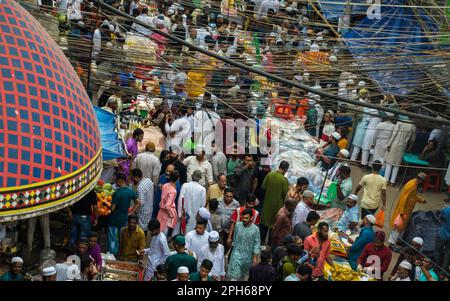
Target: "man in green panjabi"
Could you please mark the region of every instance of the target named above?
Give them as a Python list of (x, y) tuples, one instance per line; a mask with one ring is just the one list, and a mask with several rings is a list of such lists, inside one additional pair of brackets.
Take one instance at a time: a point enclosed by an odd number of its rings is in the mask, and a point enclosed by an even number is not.
[(257, 263), (257, 258), (261, 251), (259, 227), (252, 223), (253, 212), (251, 208), (246, 208), (242, 214), (242, 222), (238, 222), (235, 227), (233, 241), (233, 248), (227, 273), (228, 277), (231, 281), (242, 281), (248, 278), (250, 266)]
[(285, 161), (282, 161), (279, 166), (278, 170), (270, 172), (266, 177), (263, 182), (262, 187), (265, 192), (264, 202), (263, 206), (262, 213), (261, 223), (268, 228), (272, 228), (275, 222), (275, 218), (280, 209), (284, 206), (284, 202), (288, 191), (289, 185), (288, 181), (285, 175), (289, 168), (289, 163)]
[(191, 273), (197, 272), (197, 262), (195, 258), (187, 253), (186, 254), (185, 241), (185, 237), (182, 235), (177, 235), (173, 240), (174, 246), (177, 253), (168, 257), (165, 264), (167, 269), (168, 281), (176, 279), (179, 267), (184, 266), (188, 268)]

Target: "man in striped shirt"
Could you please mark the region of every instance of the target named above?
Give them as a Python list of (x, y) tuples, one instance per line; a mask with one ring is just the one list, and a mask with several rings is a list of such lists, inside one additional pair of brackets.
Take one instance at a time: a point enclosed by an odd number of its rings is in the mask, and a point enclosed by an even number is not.
[(141, 205), (137, 211), (138, 219), (138, 224), (140, 228), (144, 230), (144, 233), (148, 228), (148, 224), (151, 219), (152, 214), (153, 210), (154, 186), (152, 180), (143, 177), (142, 171), (139, 169), (132, 169), (131, 173), (134, 185), (135, 183), (137, 194), (137, 198), (141, 203)]

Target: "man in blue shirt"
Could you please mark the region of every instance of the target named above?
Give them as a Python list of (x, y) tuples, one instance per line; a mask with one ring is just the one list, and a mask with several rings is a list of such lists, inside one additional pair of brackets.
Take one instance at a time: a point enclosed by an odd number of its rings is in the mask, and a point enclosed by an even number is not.
[(338, 227), (338, 231), (344, 233), (348, 230), (355, 231), (359, 220), (359, 209), (356, 205), (358, 198), (356, 195), (352, 194), (348, 197), (347, 202), (347, 208), (344, 212), (342, 216), (339, 220), (337, 225)]
[(23, 281), (25, 280), (22, 274), (21, 274), (23, 265), (23, 261), (22, 258), (18, 257), (13, 257), (11, 261), (11, 267), (9, 272), (7, 272), (0, 277), (0, 281)]
[[(108, 231), (107, 235), (108, 241), (108, 251), (116, 256), (117, 256), (118, 252), (119, 242), (119, 233), (122, 228), (127, 226), (128, 220), (128, 215), (134, 214), (139, 207), (140, 203), (135, 192), (131, 188), (127, 186), (126, 181), (126, 177), (124, 173), (119, 173), (116, 177), (116, 183), (119, 188), (115, 192), (112, 197), (111, 212), (112, 212), (108, 217)], [(134, 205), (129, 212), (131, 201), (134, 201)]]
[(329, 137), (329, 143), (323, 151), (322, 152), (320, 148), (317, 152), (317, 158), (322, 164), (322, 169), (327, 170), (333, 166), (337, 159), (337, 154), (338, 154), (340, 150), (337, 144), (340, 139), (341, 139), (341, 135), (339, 133), (335, 132)]
[(353, 244), (352, 245), (349, 250), (348, 255), (349, 259), (349, 263), (353, 270), (357, 270), (357, 261), (363, 251), (365, 246), (370, 243), (374, 241), (375, 234), (374, 233), (373, 226), (376, 222), (376, 218), (372, 215), (367, 215), (363, 220), (362, 228), (361, 229), (360, 234), (357, 239), (353, 242), (349, 237), (348, 241)]
[(436, 238), (435, 249), (435, 256), (437, 264), (443, 268), (447, 270), (449, 266), (450, 262), (450, 206), (446, 206), (448, 207), (442, 209), (440, 214), (441, 224), (439, 231), (439, 233)]

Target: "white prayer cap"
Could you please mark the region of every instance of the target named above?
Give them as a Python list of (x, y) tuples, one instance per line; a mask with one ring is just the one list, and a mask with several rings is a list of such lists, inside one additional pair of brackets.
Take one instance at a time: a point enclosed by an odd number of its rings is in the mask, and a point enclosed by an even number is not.
[(359, 200), (358, 196), (354, 194), (350, 194), (348, 198), (354, 200), (354, 201), (358, 201)]
[(317, 36), (316, 41), (323, 41), (323, 38), (321, 34), (320, 36), (318, 32), (318, 38)]
[(178, 268), (177, 273), (179, 274), (183, 274), (187, 273), (187, 274), (189, 273), (189, 269), (185, 266), (182, 266)]
[(376, 222), (376, 218), (372, 215), (367, 215), (366, 217), (368, 221), (372, 224), (375, 224)]
[(412, 266), (410, 262), (409, 264), (409, 262), (405, 260), (401, 262), (399, 266), (400, 267), (401, 267), (408, 270), (412, 270)]
[(175, 8), (171, 7), (168, 9), (168, 14), (169, 16), (174, 14), (175, 12)]
[(203, 207), (199, 208), (198, 212), (201, 217), (209, 220), (211, 215), (210, 214), (209, 210), (207, 208)]
[(349, 158), (350, 155), (348, 150), (344, 149), (341, 149), (340, 152), (345, 158)]
[(302, 81), (303, 80), (303, 76), (299, 75), (296, 75), (295, 77), (294, 75), (294, 79), (297, 81)]
[(308, 22), (309, 20), (309, 18), (307, 17), (303, 17), (302, 22)]
[(210, 238), (208, 238), (210, 242), (215, 242), (219, 241), (219, 233), (216, 231), (212, 231), (211, 233), (210, 231), (209, 237)]
[(341, 82), (338, 84), (339, 88), (346, 88), (347, 87), (347, 83), (345, 82)]
[(365, 87), (366, 86), (366, 82), (364, 81), (359, 81), (358, 84), (359, 87)]
[(292, 12), (293, 10), (294, 9), (290, 6), (286, 7), (286, 9), (287, 12)]
[(303, 74), (304, 79), (305, 78), (309, 78), (310, 74), (306, 72)]
[(392, 117), (396, 114), (389, 112), (385, 112), (386, 116), (388, 117)]
[(337, 57), (335, 55), (331, 55), (329, 58), (329, 61), (332, 62), (336, 62), (337, 61)]
[(272, 32), (268, 35), (271, 37), (277, 37), (277, 33), (276, 32)]
[(232, 82), (236, 82), (237, 78), (235, 75), (231, 75), (228, 77), (228, 81)]
[(423, 239), (419, 237), (414, 237), (416, 238), (413, 238), (412, 242), (414, 242), (420, 245), (421, 247), (423, 244)]
[(352, 79), (348, 79), (347, 82), (347, 84), (351, 85), (349, 84), (354, 84), (354, 80)]
[(108, 27), (110, 31), (114, 31), (115, 28), (113, 24), (109, 24)]
[(311, 46), (310, 49), (311, 52), (319, 52), (320, 48), (318, 44), (314, 42)]
[(332, 137), (337, 140), (340, 140), (341, 139), (341, 135), (337, 132), (333, 132), (335, 133), (332, 133)]
[(13, 257), (11, 261), (11, 264), (18, 263), (22, 263), (23, 265), (23, 259), (20, 257)]
[(42, 276), (51, 276), (56, 274), (56, 270), (54, 266), (49, 266), (51, 267), (47, 267), (42, 270)]
[(324, 35), (323, 34), (323, 32), (319, 32), (315, 35), (320, 36)]

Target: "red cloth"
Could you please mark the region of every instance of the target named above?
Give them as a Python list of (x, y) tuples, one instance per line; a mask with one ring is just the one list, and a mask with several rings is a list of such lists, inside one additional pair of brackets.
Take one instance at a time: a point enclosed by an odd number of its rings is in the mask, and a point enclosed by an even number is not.
[(370, 266), (375, 263), (369, 261), (368, 263), (367, 259), (371, 256), (378, 256), (380, 259), (381, 265), (380, 269), (381, 275), (381, 280), (383, 279), (383, 275), (387, 270), (389, 266), (392, 257), (392, 253), (390, 249), (388, 247), (384, 246), (380, 250), (376, 250), (375, 248), (375, 244), (373, 243), (368, 243), (363, 250), (363, 251), (358, 260), (358, 264), (360, 264), (364, 267), (370, 267)]
[[(231, 222), (237, 223), (235, 222), (239, 221), (242, 221), (242, 213), (246, 208), (247, 207), (243, 206), (238, 208), (232, 213), (231, 218)], [(258, 211), (252, 208), (253, 215), (252, 222), (257, 225), (260, 223), (260, 216)]]

